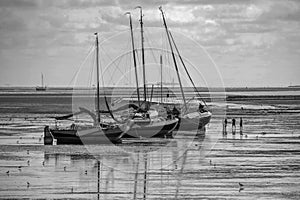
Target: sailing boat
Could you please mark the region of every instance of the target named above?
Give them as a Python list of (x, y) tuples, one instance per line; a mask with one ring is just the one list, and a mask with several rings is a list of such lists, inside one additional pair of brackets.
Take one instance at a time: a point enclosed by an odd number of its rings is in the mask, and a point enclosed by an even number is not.
[(122, 135), (126, 133), (130, 128), (127, 124), (115, 125), (106, 124), (101, 122), (100, 117), (100, 98), (99, 69), (99, 48), (98, 35), (99, 34), (95, 33), (96, 39), (95, 46), (96, 44), (96, 58), (97, 76), (96, 115), (92, 112), (85, 108), (79, 108), (80, 111), (76, 113), (60, 117), (56, 117), (56, 120), (60, 120), (67, 119), (80, 114), (84, 113), (89, 115), (94, 121), (94, 127), (77, 127), (73, 123), (69, 129), (60, 129), (57, 127), (50, 129), (48, 125), (44, 129), (44, 145), (52, 145), (55, 138), (57, 144), (89, 144), (114, 143), (120, 143)]
[[(182, 99), (183, 97), (184, 112), (180, 113), (178, 111), (174, 105), (174, 111), (177, 113), (174, 113), (179, 120), (180, 120), (177, 127), (176, 126), (176, 130), (184, 131), (188, 131), (200, 129), (204, 128), (206, 124), (210, 123), (211, 115), (212, 115), (209, 111), (205, 110), (203, 105), (200, 102), (198, 111), (190, 112), (188, 110), (186, 99), (184, 94), (180, 76), (177, 62), (176, 57), (174, 51), (174, 47), (176, 51), (183, 67), (184, 67), (185, 71), (189, 78), (195, 90), (198, 94), (200, 97), (200, 95), (187, 69), (178, 49), (175, 42), (170, 30), (168, 29), (166, 21), (162, 7), (158, 7), (161, 12), (163, 22), (167, 37), (171, 52), (175, 70), (177, 75), (177, 77), (181, 91)], [(205, 105), (206, 105), (204, 101), (203, 101)]]
[(42, 72), (41, 74), (41, 86), (37, 86), (36, 89), (36, 91), (46, 91), (47, 88), (44, 84), (44, 78)]
[(132, 51), (136, 83), (136, 87), (138, 99), (138, 106), (129, 120), (130, 122), (130, 128), (126, 134), (124, 134), (124, 137), (135, 137), (139, 138), (143, 137), (147, 138), (154, 137), (164, 137), (175, 129), (177, 125), (179, 120), (176, 118), (167, 118), (159, 117), (154, 113), (158, 112), (150, 109), (149, 101), (147, 101), (146, 77), (145, 62), (144, 42), (143, 17), (142, 6), (137, 6), (136, 8), (140, 9), (141, 43), (141, 50), (143, 78), (143, 96), (144, 98), (143, 103), (140, 99), (139, 86), (137, 69), (136, 54), (136, 50), (134, 44), (134, 39), (132, 25), (132, 21), (130, 12), (124, 13), (129, 15), (130, 29), (131, 33)]

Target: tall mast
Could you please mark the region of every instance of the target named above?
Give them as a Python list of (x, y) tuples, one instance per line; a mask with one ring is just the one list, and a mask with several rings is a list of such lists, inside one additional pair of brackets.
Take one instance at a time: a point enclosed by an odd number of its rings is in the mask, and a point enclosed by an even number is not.
[(168, 40), (170, 47), (170, 49), (171, 51), (174, 64), (177, 75), (178, 81), (180, 86), (181, 92), (183, 99), (185, 108), (187, 111), (187, 108), (185, 96), (184, 94), (182, 85), (179, 73), (177, 64), (175, 55), (173, 51), (172, 43), (171, 42), (170, 35), (166, 22), (164, 14), (161, 6), (160, 5), (159, 10), (160, 10), (162, 15), (163, 21), (165, 28)]
[(184, 68), (186, 73), (188, 76), (194, 88), (194, 89), (198, 95), (202, 100), (206, 107), (207, 107), (207, 105), (203, 98), (200, 95), (200, 93), (195, 85), (193, 80), (192, 79), (192, 78), (189, 73), (187, 68), (183, 60), (179, 51), (172, 35), (170, 31), (170, 35), (176, 51)]
[(143, 16), (142, 7), (140, 6), (135, 7), (140, 9), (140, 17), (141, 33), (141, 38), (142, 54), (142, 58), (143, 74), (143, 81), (144, 87), (143, 85), (144, 91), (144, 103), (146, 107), (147, 96), (146, 98), (146, 82), (145, 65), (144, 48), (144, 44), (143, 27)]
[(160, 77), (161, 79), (160, 83), (161, 97), (161, 104), (163, 101), (163, 96), (162, 91), (163, 93), (163, 89), (162, 86), (163, 88), (162, 77), (162, 67), (163, 63), (162, 59), (162, 55), (160, 55)]
[(94, 35), (96, 36), (96, 40), (95, 44), (96, 48), (96, 66), (97, 72), (96, 70), (97, 76), (97, 95), (96, 102), (97, 100), (96, 104), (97, 120), (98, 124), (100, 124), (100, 97), (99, 99), (100, 94), (99, 77), (99, 44), (98, 39), (98, 35), (97, 31)]
[(43, 74), (41, 72), (41, 83), (42, 87), (44, 87)]
[(135, 71), (136, 85), (138, 100), (139, 107), (141, 106), (140, 103), (140, 96), (139, 91), (138, 76), (137, 68), (136, 57), (135, 51), (134, 38), (133, 33), (132, 22), (131, 13), (129, 12), (124, 13), (129, 15), (130, 25), (131, 36), (132, 44), (132, 48), (133, 58)]

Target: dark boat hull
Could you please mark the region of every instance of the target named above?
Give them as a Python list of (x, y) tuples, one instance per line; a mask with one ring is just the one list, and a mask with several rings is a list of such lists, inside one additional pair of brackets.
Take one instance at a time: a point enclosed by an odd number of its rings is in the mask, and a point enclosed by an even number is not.
[(124, 134), (123, 138), (154, 138), (152, 137), (159, 138), (163, 138), (165, 137), (175, 129), (178, 123), (178, 120), (168, 120), (163, 123), (146, 126), (133, 127), (125, 134)]
[(36, 87), (36, 91), (46, 91), (48, 89), (45, 87)]
[(199, 117), (192, 118), (184, 117), (179, 118), (179, 122), (176, 128), (175, 127), (175, 131), (193, 131), (202, 129), (205, 125), (209, 123), (211, 118), (211, 113), (207, 112), (205, 113), (201, 113), (200, 112)]
[(119, 128), (102, 130), (99, 128), (92, 128), (84, 130), (61, 129), (51, 129), (47, 126), (46, 125), (44, 132), (44, 144), (47, 145), (52, 145), (55, 139), (57, 145), (72, 144), (76, 144), (80, 145), (85, 144), (103, 144), (116, 143), (120, 143), (121, 141), (119, 137), (122, 133), (122, 132)]

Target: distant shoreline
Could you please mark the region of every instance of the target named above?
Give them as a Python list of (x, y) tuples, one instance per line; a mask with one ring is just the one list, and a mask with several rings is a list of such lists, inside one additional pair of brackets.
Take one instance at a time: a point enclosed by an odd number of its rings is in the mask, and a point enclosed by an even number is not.
[[(226, 88), (218, 87), (213, 87), (209, 88), (201, 87), (196, 87), (199, 92), (221, 91), (230, 92), (245, 92), (274, 91), (300, 91), (300, 86), (296, 85), (298, 86), (277, 87), (224, 87)], [(0, 92), (3, 91), (3, 92), (8, 91), (25, 91), (23, 92), (30, 91), (35, 91), (36, 87), (30, 87), (9, 86), (5, 87), (0, 87)], [(62, 91), (83, 90), (90, 90), (93, 88), (83, 87), (74, 87), (76, 88), (70, 87), (47, 87), (47, 91)], [(104, 90), (110, 91), (114, 89), (115, 90), (119, 90), (123, 91), (130, 90), (135, 90), (135, 88), (133, 87), (101, 87), (101, 90), (106, 89)], [(170, 86), (164, 86), (176, 91), (181, 89), (177, 86), (176, 87)], [(184, 91), (194, 91), (193, 87), (184, 87)], [(149, 90), (152, 87), (148, 86)]]

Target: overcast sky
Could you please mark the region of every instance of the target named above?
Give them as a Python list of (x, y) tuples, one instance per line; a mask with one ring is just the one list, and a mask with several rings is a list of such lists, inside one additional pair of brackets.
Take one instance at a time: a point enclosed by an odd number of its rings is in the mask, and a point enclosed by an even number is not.
[[(142, 6), (145, 14), (144, 18), (145, 26), (162, 26), (158, 8), (161, 4), (167, 16), (169, 27), (190, 37), (205, 47), (217, 65), (226, 86), (284, 86), (300, 84), (300, 0), (169, 0), (70, 0), (0, 0), (0, 86), (11, 85), (34, 86), (40, 84), (40, 72), (44, 73), (46, 77), (46, 83), (50, 86), (68, 86), (77, 68), (79, 63), (83, 61), (93, 41), (93, 33), (97, 31), (107, 35), (112, 32), (128, 30), (128, 21), (124, 14), (128, 9), (134, 13), (133, 18), (137, 27), (138, 12), (133, 10), (136, 5)], [(205, 78), (213, 80), (215, 74), (211, 73)]]

